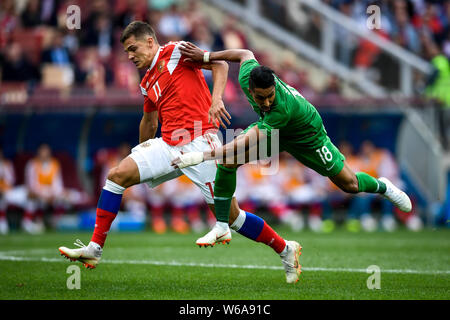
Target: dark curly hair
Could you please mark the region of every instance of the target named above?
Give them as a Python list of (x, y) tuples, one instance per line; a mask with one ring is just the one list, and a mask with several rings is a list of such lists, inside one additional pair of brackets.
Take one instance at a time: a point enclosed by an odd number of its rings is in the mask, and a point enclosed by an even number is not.
[(249, 81), (249, 87), (252, 91), (256, 88), (260, 88), (265, 89), (275, 85), (275, 81), (274, 72), (273, 70), (265, 66), (258, 66), (260, 67), (256, 67), (251, 71)]

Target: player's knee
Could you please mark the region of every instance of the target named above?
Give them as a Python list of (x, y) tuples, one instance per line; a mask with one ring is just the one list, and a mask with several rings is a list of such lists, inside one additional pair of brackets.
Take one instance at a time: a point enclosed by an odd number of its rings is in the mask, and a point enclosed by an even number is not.
[(130, 186), (131, 178), (127, 171), (118, 166), (109, 170), (107, 179), (123, 187), (128, 187)]

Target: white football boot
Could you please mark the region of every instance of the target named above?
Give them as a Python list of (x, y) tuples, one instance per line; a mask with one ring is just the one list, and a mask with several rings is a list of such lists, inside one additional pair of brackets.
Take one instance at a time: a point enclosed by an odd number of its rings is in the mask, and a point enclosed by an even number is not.
[(301, 271), (301, 266), (299, 263), (299, 259), (301, 252), (302, 247), (298, 242), (294, 241), (287, 241), (286, 239), (287, 251), (285, 255), (280, 255), (285, 270), (286, 276), (286, 283), (294, 283), (298, 282)]
[(209, 232), (204, 236), (198, 239), (197, 238), (196, 244), (200, 247), (204, 246), (205, 247), (209, 246), (213, 246), (217, 243), (228, 244), (231, 240), (232, 236), (231, 235), (231, 231), (227, 223), (221, 222), (216, 222), (215, 226), (214, 226), (210, 232)]
[(402, 211), (407, 213), (411, 211), (412, 209), (412, 205), (410, 200), (406, 193), (402, 191), (398, 188), (390, 181), (386, 178), (382, 177), (383, 178), (379, 178), (379, 180), (386, 184), (386, 192), (382, 195), (390, 201), (398, 208)]
[(102, 249), (97, 243), (90, 242), (88, 246), (84, 245), (78, 238), (74, 244), (74, 245), (78, 246), (78, 249), (70, 249), (66, 247), (60, 247), (59, 249), (60, 253), (68, 259), (72, 261), (80, 261), (85, 267), (90, 269), (94, 269), (99, 262), (101, 258), (102, 253)]

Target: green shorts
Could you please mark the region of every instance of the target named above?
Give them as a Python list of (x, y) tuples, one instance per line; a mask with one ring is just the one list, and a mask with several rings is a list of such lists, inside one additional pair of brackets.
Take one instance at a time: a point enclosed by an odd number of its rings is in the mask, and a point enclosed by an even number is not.
[(344, 166), (345, 157), (331, 141), (327, 135), (321, 146), (311, 149), (292, 144), (280, 142), (280, 151), (285, 151), (293, 156), (304, 165), (312, 169), (323, 176), (332, 177), (340, 173)]
[[(286, 151), (300, 162), (323, 176), (332, 177), (340, 173), (344, 166), (345, 157), (331, 141), (329, 137), (325, 136), (322, 143), (314, 148), (309, 148), (305, 147), (300, 144), (280, 139), (279, 146), (279, 152)], [(240, 134), (245, 134), (248, 130), (257, 124), (257, 121), (248, 127)], [(271, 151), (270, 141), (270, 137), (268, 140), (268, 145), (267, 149)], [(268, 154), (269, 158), (271, 155), (269, 152)]]

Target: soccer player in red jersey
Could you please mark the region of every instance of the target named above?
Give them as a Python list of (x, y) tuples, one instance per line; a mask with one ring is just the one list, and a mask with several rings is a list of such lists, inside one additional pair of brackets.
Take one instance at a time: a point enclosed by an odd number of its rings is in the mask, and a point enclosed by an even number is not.
[[(200, 152), (209, 151), (222, 145), (217, 135), (218, 124), (226, 128), (229, 123), (230, 116), (223, 105), (222, 96), (227, 80), (228, 66), (226, 62), (192, 62), (180, 53), (181, 42), (170, 42), (163, 46), (159, 45), (153, 29), (147, 23), (136, 21), (129, 24), (123, 32), (120, 40), (129, 58), (138, 69), (148, 68), (140, 86), (144, 99), (144, 112), (139, 128), (139, 145), (132, 149), (132, 153), (120, 162), (118, 166), (110, 170), (98, 202), (96, 222), (92, 238), (88, 246), (77, 240), (76, 244), (80, 249), (59, 248), (60, 253), (69, 259), (79, 261), (89, 268), (95, 268), (100, 260), (106, 236), (119, 209), (123, 192), (130, 186), (144, 182), (153, 187), (184, 174), (201, 189), (203, 195), (211, 210), (215, 213), (214, 204), (213, 186), (217, 168), (216, 161), (207, 161), (195, 166), (184, 169), (178, 169), (171, 166), (172, 160), (187, 152)], [(288, 283), (296, 282), (300, 273), (299, 257), (301, 248), (297, 242), (284, 240), (262, 219), (239, 208), (236, 199), (232, 199), (229, 224), (231, 228), (252, 240), (263, 243), (273, 248), (280, 256), (286, 272), (286, 279)], [(216, 243), (228, 243), (231, 239), (231, 234), (227, 223), (223, 223), (225, 232), (221, 235), (219, 227), (215, 239), (203, 243), (201, 238), (196, 241), (199, 246), (212, 246)], [(214, 86), (212, 96), (200, 69), (212, 70)], [(159, 120), (161, 124), (162, 138), (155, 138)]]

